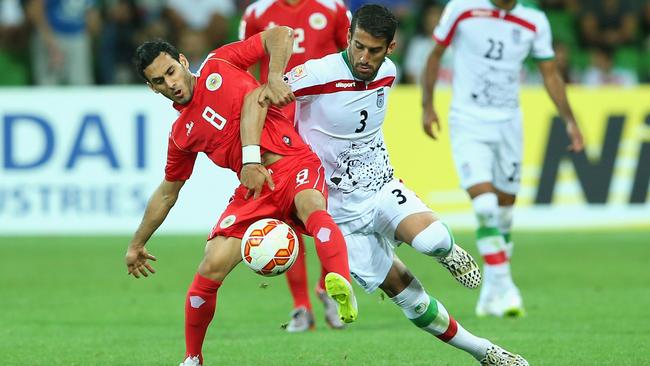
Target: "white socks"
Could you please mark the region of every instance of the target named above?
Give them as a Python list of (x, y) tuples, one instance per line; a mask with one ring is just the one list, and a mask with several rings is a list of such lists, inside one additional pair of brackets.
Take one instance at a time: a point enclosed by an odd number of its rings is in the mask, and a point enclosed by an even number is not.
[(427, 255), (439, 257), (447, 255), (451, 249), (454, 242), (453, 237), (449, 229), (439, 220), (433, 223), (416, 235), (411, 244), (411, 246), (419, 252)]

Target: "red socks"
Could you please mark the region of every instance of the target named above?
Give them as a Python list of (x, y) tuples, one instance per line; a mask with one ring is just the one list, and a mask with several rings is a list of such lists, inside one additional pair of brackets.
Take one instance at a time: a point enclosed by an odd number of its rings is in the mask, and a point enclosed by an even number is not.
[(201, 352), (204, 339), (207, 329), (214, 315), (216, 307), (217, 292), (222, 283), (204, 277), (197, 273), (188, 290), (185, 307), (185, 327), (186, 349), (186, 357), (191, 356), (198, 356), (202, 365), (203, 361), (202, 352)]
[(314, 237), (316, 250), (321, 263), (327, 272), (334, 272), (340, 274), (351, 282), (347, 253), (347, 249), (343, 235), (340, 230), (331, 217), (325, 210), (319, 210), (312, 213), (305, 222), (305, 227), (308, 234)]
[(306, 257), (304, 241), (302, 235), (298, 233), (299, 253), (295, 261), (290, 269), (286, 274), (287, 282), (294, 301), (294, 309), (301, 307), (305, 307), (308, 311), (312, 311), (312, 308), (308, 292), (308, 285), (306, 265)]

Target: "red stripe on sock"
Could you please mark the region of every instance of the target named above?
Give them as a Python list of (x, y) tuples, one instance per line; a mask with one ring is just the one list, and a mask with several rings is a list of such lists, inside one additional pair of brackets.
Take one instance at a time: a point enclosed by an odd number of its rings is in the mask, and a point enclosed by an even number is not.
[(485, 263), (489, 265), (497, 265), (502, 264), (508, 262), (507, 255), (505, 251), (501, 251), (496, 253), (485, 255), (483, 257)]
[(435, 336), (444, 342), (448, 342), (452, 339), (453, 339), (456, 334), (458, 329), (457, 324), (457, 323), (453, 317), (449, 316), (449, 325), (445, 333)]

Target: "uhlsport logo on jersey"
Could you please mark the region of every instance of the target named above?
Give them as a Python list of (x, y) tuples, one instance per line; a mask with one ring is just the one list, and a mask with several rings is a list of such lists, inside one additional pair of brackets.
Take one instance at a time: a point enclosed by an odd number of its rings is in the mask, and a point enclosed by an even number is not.
[(186, 124), (186, 128), (187, 130), (186, 135), (189, 136), (191, 132), (194, 125), (194, 123), (195, 122), (191, 121), (190, 122)]
[(316, 30), (320, 30), (324, 29), (327, 25), (327, 18), (321, 13), (317, 12), (312, 14), (309, 18), (309, 23), (312, 28)]
[(376, 104), (378, 108), (382, 108), (384, 105), (384, 98), (385, 94), (384, 92), (384, 88), (380, 88), (377, 92), (377, 100)]
[(214, 91), (218, 90), (221, 86), (223, 81), (221, 75), (217, 73), (211, 73), (206, 79), (206, 88), (210, 91)]
[(350, 81), (352, 82), (339, 82), (335, 84), (335, 87), (344, 89), (351, 88), (355, 87), (356, 83), (355, 81)]

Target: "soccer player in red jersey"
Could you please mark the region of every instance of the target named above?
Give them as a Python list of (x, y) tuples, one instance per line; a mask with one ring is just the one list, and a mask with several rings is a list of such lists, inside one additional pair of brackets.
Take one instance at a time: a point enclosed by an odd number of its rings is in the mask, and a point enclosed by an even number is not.
[[(287, 26), (294, 29), (293, 53), (288, 63), (286, 71), (311, 59), (317, 59), (329, 54), (345, 49), (347, 45), (347, 34), (350, 24), (350, 14), (342, 0), (258, 0), (247, 7), (242, 18), (240, 26), (240, 39), (246, 39), (264, 30), (279, 26)], [(300, 332), (315, 328), (311, 302), (309, 296), (303, 236), (299, 234), (299, 255), (292, 267), (287, 273), (287, 280), (294, 302), (294, 307), (286, 330), (290, 332)], [(340, 328), (344, 326), (337, 314), (335, 305), (324, 291), (324, 277), (327, 273), (321, 265), (321, 276), (316, 288), (316, 293), (325, 306), (325, 317), (327, 324), (333, 328)], [(268, 58), (264, 58), (260, 65), (260, 79), (264, 84), (268, 78)], [(295, 115), (295, 103), (290, 103), (281, 110), (293, 122)]]
[[(289, 27), (276, 27), (242, 41), (218, 48), (209, 54), (197, 74), (190, 73), (187, 59), (168, 43), (163, 41), (145, 42), (136, 51), (136, 67), (151, 89), (171, 100), (180, 114), (172, 126), (169, 137), (165, 178), (149, 200), (143, 218), (128, 247), (126, 257), (127, 272), (138, 278), (155, 272), (148, 261), (156, 258), (145, 249), (146, 242), (162, 223), (174, 204), (184, 183), (191, 175), (197, 154), (201, 151), (218, 166), (231, 169), (238, 174), (241, 183), (208, 238), (204, 257), (189, 288), (185, 303), (186, 360), (180, 365), (195, 366), (202, 364), (202, 346), (207, 328), (215, 313), (217, 291), (228, 274), (241, 260), (240, 250), (241, 238), (249, 225), (259, 219), (269, 217), (281, 219), (304, 230), (315, 238), (317, 253), (328, 273), (325, 286), (328, 294), (336, 300), (340, 317), (346, 322), (353, 322), (357, 317), (356, 301), (351, 287), (346, 247), (342, 234), (326, 210), (326, 192), (323, 169), (319, 159), (301, 139), (288, 119), (275, 106), (269, 106), (266, 119), (241, 118), (243, 110), (270, 103), (281, 106), (295, 100), (288, 86), (283, 80), (283, 72), (291, 52), (293, 32)], [(266, 54), (270, 55), (268, 85), (261, 86), (246, 70)]]

